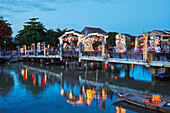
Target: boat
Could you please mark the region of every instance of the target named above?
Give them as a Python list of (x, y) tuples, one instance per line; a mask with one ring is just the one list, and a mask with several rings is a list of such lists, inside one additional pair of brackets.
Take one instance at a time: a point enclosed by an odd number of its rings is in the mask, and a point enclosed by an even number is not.
[(162, 80), (170, 80), (170, 72), (164, 72), (166, 73), (161, 73), (157, 74), (153, 77), (155, 77), (155, 79)]
[(9, 58), (0, 58), (0, 62), (1, 64), (6, 62), (12, 59), (13, 55)]
[[(87, 67), (88, 72), (90, 70), (98, 70), (96, 69), (101, 70), (102, 70), (102, 66), (97, 66), (99, 67)], [(80, 68), (76, 68), (76, 70), (81, 71), (85, 71), (86, 69), (86, 67), (78, 67)]]
[(112, 105), (117, 106), (121, 108), (127, 109), (128, 110), (133, 111), (137, 113), (162, 113), (158, 111), (157, 112), (153, 110), (145, 108), (143, 108), (139, 106), (137, 106), (133, 104), (131, 104), (123, 100), (122, 101), (118, 101), (112, 104)]
[(154, 110), (158, 112), (163, 112), (170, 113), (170, 102), (169, 100), (165, 100), (159, 98), (161, 97), (158, 95), (153, 95), (152, 97), (144, 95), (135, 94), (124, 92), (117, 90), (112, 89), (113, 92), (119, 97), (125, 101), (138, 106), (145, 108)]

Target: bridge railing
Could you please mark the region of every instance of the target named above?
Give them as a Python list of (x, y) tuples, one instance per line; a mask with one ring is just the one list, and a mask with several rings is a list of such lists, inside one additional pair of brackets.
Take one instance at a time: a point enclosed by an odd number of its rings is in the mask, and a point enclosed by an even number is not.
[(63, 50), (63, 56), (67, 56), (68, 58), (68, 56), (73, 57), (71, 56), (75, 57), (78, 57), (79, 55), (79, 51), (77, 50), (70, 50), (72, 51), (68, 50)]
[[(112, 51), (108, 51), (108, 53), (106, 57), (109, 58), (113, 58), (126, 59), (141, 60), (143, 60), (143, 52), (134, 52), (130, 51), (123, 53), (119, 53)], [(170, 54), (166, 53), (162, 53), (148, 52), (147, 56), (150, 61), (159, 61), (168, 62), (166, 61), (170, 60)], [(93, 51), (89, 52), (83, 51), (82, 54), (82, 56), (86, 56), (91, 57), (89, 56), (98, 57), (102, 57), (102, 52), (100, 51)]]
[(88, 57), (92, 56), (95, 57), (93, 56), (98, 57), (102, 57), (102, 51), (94, 50), (96, 51), (82, 51), (82, 56), (90, 56)]

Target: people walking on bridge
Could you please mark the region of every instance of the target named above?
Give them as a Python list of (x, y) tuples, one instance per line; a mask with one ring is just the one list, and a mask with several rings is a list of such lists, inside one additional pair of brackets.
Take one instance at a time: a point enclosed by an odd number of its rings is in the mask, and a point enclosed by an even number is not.
[(155, 46), (155, 51), (157, 58), (158, 62), (160, 59), (160, 57), (161, 49), (159, 44), (158, 43), (156, 48)]
[(165, 43), (164, 47), (165, 49), (165, 55), (167, 59), (168, 62), (170, 60), (169, 56), (170, 58), (170, 54), (169, 50), (170, 52), (169, 46)]

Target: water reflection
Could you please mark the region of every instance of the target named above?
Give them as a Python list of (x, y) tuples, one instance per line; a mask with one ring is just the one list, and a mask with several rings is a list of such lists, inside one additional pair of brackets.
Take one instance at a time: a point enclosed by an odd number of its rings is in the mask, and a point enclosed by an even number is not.
[(12, 92), (14, 84), (13, 76), (10, 75), (10, 73), (7, 73), (3, 71), (0, 71), (0, 94), (2, 97), (6, 97), (10, 92)]
[[(84, 71), (79, 72), (74, 68), (79, 65), (75, 63), (68, 63), (69, 67), (53, 66), (46, 67), (37, 63), (33, 63), (31, 64), (26, 62), (24, 63), (18, 63), (4, 66), (0, 71), (0, 95), (2, 95), (2, 98), (0, 98), (0, 102), (5, 102), (5, 99), (10, 99), (6, 95), (10, 94), (15, 96), (10, 97), (11, 101), (16, 100), (20, 105), (21, 102), (24, 109), (29, 103), (31, 107), (29, 107), (25, 110), (31, 112), (31, 109), (37, 109), (38, 111), (40, 105), (52, 112), (59, 110), (65, 112), (71, 112), (68, 110), (71, 109), (78, 110), (74, 113), (81, 112), (109, 112), (126, 113), (137, 112), (137, 111), (125, 106), (117, 104), (115, 106), (111, 105), (115, 102), (117, 98), (115, 94), (109, 90), (112, 88), (116, 88), (123, 91), (128, 91), (128, 92), (152, 95), (153, 93), (160, 94), (162, 98), (169, 99), (170, 95), (169, 82), (156, 81), (152, 76), (153, 74), (161, 72), (166, 69), (146, 68), (142, 66), (134, 65), (113, 65), (114, 70), (100, 70), (98, 75), (96, 71), (89, 71), (85, 73)], [(20, 99), (14, 99), (19, 95), (18, 92), (22, 92), (23, 101), (20, 101)], [(13, 75), (7, 74), (12, 71), (16, 72), (15, 80)], [(2, 109), (10, 109), (4, 106), (0, 106), (0, 113)], [(14, 106), (13, 104), (5, 103), (9, 106)], [(14, 107), (20, 110), (22, 109), (16, 106)], [(94, 66), (97, 64), (93, 64), (89, 64)], [(19, 85), (14, 85), (15, 82)], [(59, 105), (61, 107), (55, 107)], [(13, 110), (15, 108), (9, 108)], [(64, 109), (68, 107), (69, 109)], [(33, 103), (34, 108), (32, 106)]]

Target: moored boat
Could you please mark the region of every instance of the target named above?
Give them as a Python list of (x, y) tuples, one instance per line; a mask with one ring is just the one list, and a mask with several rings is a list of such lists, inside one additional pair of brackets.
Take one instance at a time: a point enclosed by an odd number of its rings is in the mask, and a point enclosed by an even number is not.
[(12, 59), (13, 55), (9, 58), (0, 58), (0, 63), (4, 63)]
[(143, 95), (135, 94), (124, 92), (117, 90), (112, 89), (113, 92), (119, 97), (123, 99), (123, 100), (135, 105), (145, 108), (151, 109), (156, 111), (167, 112), (165, 113), (170, 113), (170, 101), (168, 100), (164, 100), (159, 98), (161, 97), (158, 95), (153, 95), (152, 97)]
[(155, 77), (155, 79), (164, 80), (170, 80), (170, 72), (164, 72), (166, 73), (161, 73), (157, 74), (153, 77)]

